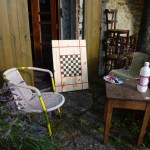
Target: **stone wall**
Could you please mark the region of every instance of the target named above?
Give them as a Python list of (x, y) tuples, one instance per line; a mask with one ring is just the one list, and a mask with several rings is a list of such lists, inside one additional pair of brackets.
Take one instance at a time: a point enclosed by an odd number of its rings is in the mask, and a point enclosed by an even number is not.
[[(84, 7), (84, 0), (78, 0), (77, 5), (78, 8), (76, 10), (76, 0), (63, 0), (59, 1), (61, 2), (62, 13), (61, 24), (62, 22), (61, 27), (61, 39), (83, 39), (83, 31), (84, 26), (83, 28), (84, 21), (83, 23), (84, 19), (83, 17)], [(77, 23), (75, 22), (78, 21)]]
[(144, 1), (145, 0), (102, 0), (102, 11), (101, 28), (101, 37), (100, 52), (99, 61), (100, 59), (99, 66), (99, 73), (100, 75), (103, 74), (104, 70), (103, 57), (103, 47), (102, 40), (104, 39), (105, 23), (105, 16), (104, 11), (106, 8), (109, 9), (116, 9), (118, 10), (117, 17), (117, 28), (130, 30), (130, 35), (135, 35), (136, 37), (136, 39), (138, 39), (138, 35), (141, 21), (142, 12)]
[[(118, 22), (117, 23), (117, 28), (124, 29), (129, 29), (130, 31), (130, 35), (134, 34), (137, 35), (138, 35), (141, 18), (142, 11), (143, 5), (144, 0), (102, 0), (102, 16), (101, 33), (103, 38), (103, 34), (105, 25), (105, 17), (104, 12), (105, 8), (112, 9), (116, 9), (118, 10), (117, 17)], [(63, 35), (62, 39), (74, 39), (75, 37), (75, 26), (76, 22), (75, 15), (75, 0), (61, 0), (62, 8), (62, 23)], [(79, 0), (79, 16), (78, 20), (82, 22), (83, 20), (82, 16), (83, 10), (82, 11), (83, 0)], [(81, 27), (82, 28), (82, 23), (80, 24), (79, 22), (79, 32)], [(81, 33), (78, 33), (79, 37)], [(81, 18), (80, 16), (81, 14)]]
[(75, 0), (62, 0), (60, 1), (62, 10), (61, 24), (62, 22), (61, 27), (61, 39), (67, 40), (65, 39), (76, 39), (76, 9)]
[(84, 25), (84, 17), (83, 19), (84, 14), (83, 16), (84, 10), (84, 1), (83, 0), (79, 0), (78, 3), (78, 25), (77, 29), (78, 31), (77, 35), (78, 39), (84, 39), (83, 35), (84, 37), (83, 29), (84, 31), (83, 27), (84, 29), (83, 23)]
[(130, 31), (130, 35), (134, 34), (138, 35), (140, 23), (141, 19), (142, 11), (144, 0), (103, 0), (104, 7), (110, 9), (116, 9), (118, 10), (117, 17), (118, 22), (117, 23), (117, 28), (125, 29), (129, 29)]

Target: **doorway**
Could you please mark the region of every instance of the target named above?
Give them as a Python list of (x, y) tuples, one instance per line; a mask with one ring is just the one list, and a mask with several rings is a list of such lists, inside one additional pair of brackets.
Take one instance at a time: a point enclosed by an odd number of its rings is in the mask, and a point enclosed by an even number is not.
[(29, 20), (30, 29), (31, 43), (32, 50), (33, 66), (38, 67), (40, 67), (48, 69), (53, 70), (53, 66), (52, 49), (52, 40), (56, 40), (60, 39), (60, 4), (59, 0), (28, 0), (28, 4)]

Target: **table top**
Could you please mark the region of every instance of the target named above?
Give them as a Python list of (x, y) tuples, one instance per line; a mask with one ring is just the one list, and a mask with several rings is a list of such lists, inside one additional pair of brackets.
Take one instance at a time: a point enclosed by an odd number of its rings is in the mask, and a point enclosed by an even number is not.
[(137, 91), (137, 86), (136, 88), (137, 82), (137, 80), (124, 80), (124, 83), (122, 84), (112, 84), (108, 82), (106, 82), (106, 95), (107, 99), (112, 99), (127, 100), (149, 101), (150, 103), (150, 89), (147, 90), (147, 92), (143, 93)]

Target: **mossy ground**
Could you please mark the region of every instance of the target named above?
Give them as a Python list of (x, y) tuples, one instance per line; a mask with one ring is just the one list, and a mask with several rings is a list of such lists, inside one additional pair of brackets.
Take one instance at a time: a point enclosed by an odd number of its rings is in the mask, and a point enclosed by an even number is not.
[[(103, 80), (101, 79), (95, 81), (91, 84), (89, 89), (84, 91), (70, 92), (69, 93), (74, 99), (77, 94), (79, 94), (79, 98), (78, 102), (82, 101), (82, 105), (79, 102), (80, 109), (76, 110), (70, 109), (66, 109), (67, 105), (71, 99), (70, 95), (68, 100), (66, 98), (66, 103), (62, 108), (62, 116), (60, 119), (57, 115), (57, 111), (49, 116), (51, 123), (53, 134), (53, 141), (49, 136), (47, 130), (44, 114), (30, 114), (18, 113), (18, 112), (13, 105), (12, 99), (5, 102), (3, 101), (0, 102), (0, 148), (7, 150), (18, 150), (22, 149), (33, 150), (49, 150), (70, 149), (68, 148), (73, 142), (77, 141), (76, 139), (82, 136), (89, 137), (93, 138), (99, 144), (103, 145), (103, 141), (104, 129), (105, 125), (103, 119), (104, 110), (105, 94), (105, 85)], [(148, 126), (146, 134), (145, 134), (142, 146), (139, 148), (135, 147), (142, 120), (143, 112), (137, 112), (134, 121), (131, 116), (133, 112), (130, 110), (125, 110), (117, 109), (113, 111), (113, 116), (111, 126), (109, 142), (109, 147), (119, 150), (133, 150), (150, 148), (150, 122)], [(81, 95), (86, 93), (91, 98), (92, 102), (89, 106), (83, 109), (81, 108), (84, 100), (86, 104), (86, 98)], [(8, 96), (9, 93), (0, 96)], [(67, 92), (63, 95), (67, 98)]]

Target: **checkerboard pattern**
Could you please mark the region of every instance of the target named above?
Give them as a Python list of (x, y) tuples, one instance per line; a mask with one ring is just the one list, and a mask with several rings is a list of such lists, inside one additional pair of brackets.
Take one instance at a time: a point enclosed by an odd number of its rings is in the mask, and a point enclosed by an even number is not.
[(69, 77), (80, 76), (82, 75), (81, 66), (81, 60), (80, 55), (60, 55), (60, 61), (61, 69), (61, 73), (62, 77)]

